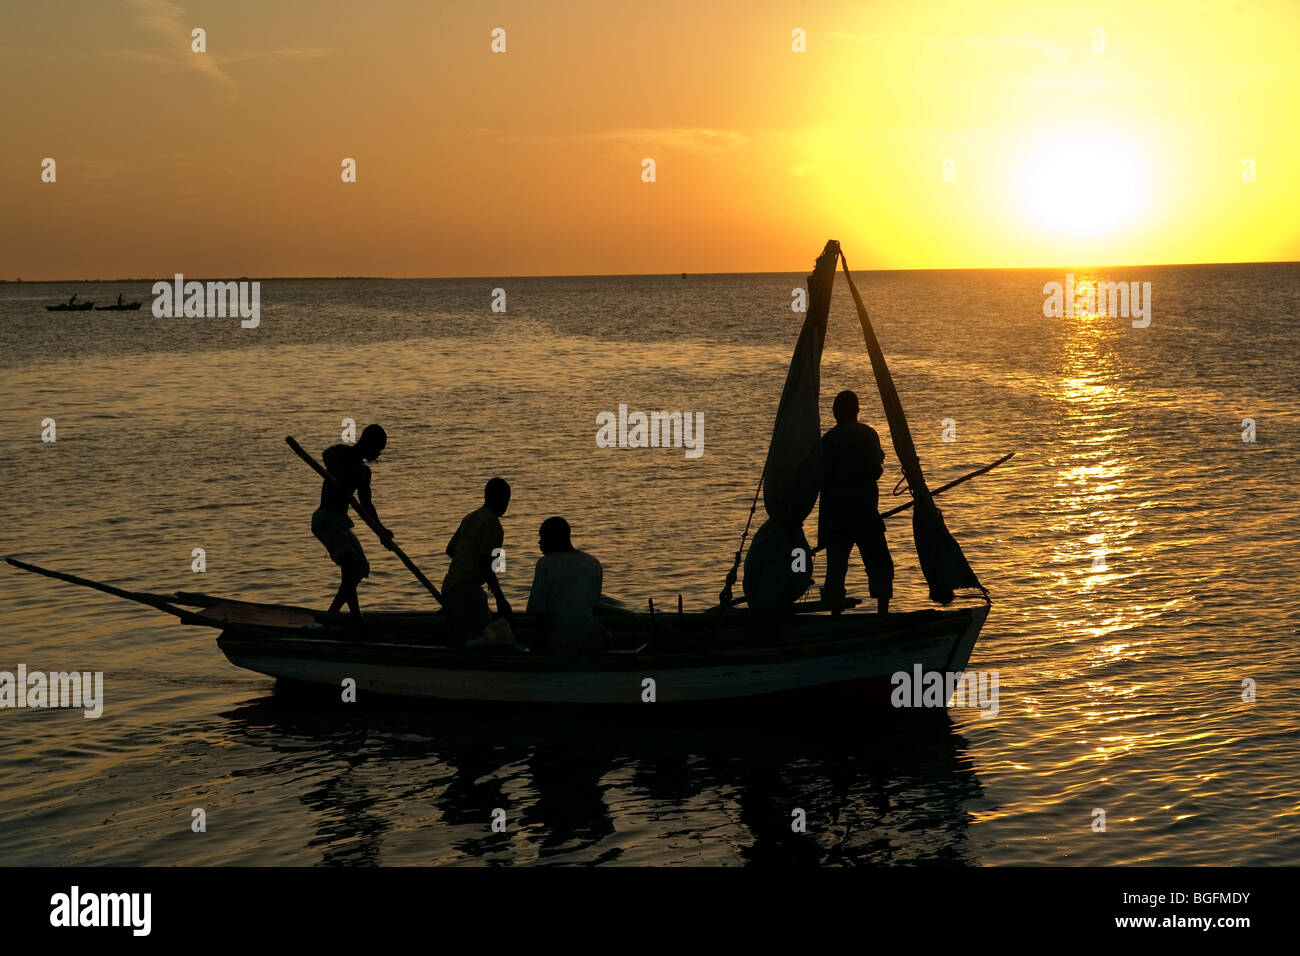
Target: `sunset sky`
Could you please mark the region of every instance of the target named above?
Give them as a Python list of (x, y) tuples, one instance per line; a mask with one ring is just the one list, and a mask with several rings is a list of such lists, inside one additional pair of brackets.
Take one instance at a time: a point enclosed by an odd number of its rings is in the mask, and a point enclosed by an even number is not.
[[(49, 0), (7, 5), (0, 15), (0, 278), (329, 275), (445, 276), (806, 270), (826, 237), (839, 238), (855, 268), (944, 268), (1297, 260), (1300, 249), (1300, 2), (816, 2), (508, 2), (185, 0)], [(190, 53), (192, 28), (206, 29), (208, 53)], [(340, 181), (342, 158), (357, 159), (357, 183)], [(492, 28), (505, 28), (507, 53), (490, 52)], [(43, 158), (57, 160), (57, 183), (41, 182)], [(642, 158), (656, 159), (657, 182), (642, 182)], [(794, 29), (806, 31), (806, 53), (791, 51)], [(1256, 182), (1242, 180), (1245, 159), (1253, 160)]]

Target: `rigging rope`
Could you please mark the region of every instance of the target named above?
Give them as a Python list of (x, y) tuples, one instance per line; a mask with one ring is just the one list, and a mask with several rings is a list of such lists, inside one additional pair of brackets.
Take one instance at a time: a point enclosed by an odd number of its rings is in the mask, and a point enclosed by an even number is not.
[(736, 552), (733, 564), (726, 577), (724, 587), (719, 595), (720, 606), (724, 609), (732, 605), (733, 587), (737, 580), (737, 573), (742, 559), (745, 543), (757, 506), (766, 474), (766, 463), (765, 463), (754, 497), (749, 515), (740, 543)]

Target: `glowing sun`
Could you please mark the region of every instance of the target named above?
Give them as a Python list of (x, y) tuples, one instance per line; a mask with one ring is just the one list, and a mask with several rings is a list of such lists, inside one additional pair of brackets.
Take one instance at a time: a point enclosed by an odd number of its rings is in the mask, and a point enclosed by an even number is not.
[(1075, 236), (1094, 235), (1112, 231), (1136, 219), (1145, 207), (1147, 185), (1142, 164), (1134, 151), (1121, 143), (1099, 139), (1089, 135), (1075, 133), (1042, 149), (1024, 168), (1018, 185), (1028, 214), (1034, 221), (1055, 231)]

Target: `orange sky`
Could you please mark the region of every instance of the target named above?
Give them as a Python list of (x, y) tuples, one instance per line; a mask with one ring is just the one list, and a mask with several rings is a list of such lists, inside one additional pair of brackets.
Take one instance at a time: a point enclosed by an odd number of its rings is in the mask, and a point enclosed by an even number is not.
[[(828, 236), (840, 239), (855, 268), (933, 268), (1300, 259), (1300, 2), (840, 2), (464, 3), (235, 0), (47, 0), (1, 13), (0, 278), (310, 275), (445, 276), (804, 270)], [(208, 53), (190, 53), (191, 28), (206, 29)], [(342, 158), (357, 158), (358, 183), (340, 181)], [(492, 28), (506, 29), (507, 53), (490, 52)], [(40, 182), (43, 158), (57, 160), (57, 183)], [(656, 159), (657, 182), (641, 182), (642, 158)], [(806, 30), (807, 53), (791, 52), (793, 29)], [(1242, 181), (1245, 159), (1254, 160), (1256, 182)]]

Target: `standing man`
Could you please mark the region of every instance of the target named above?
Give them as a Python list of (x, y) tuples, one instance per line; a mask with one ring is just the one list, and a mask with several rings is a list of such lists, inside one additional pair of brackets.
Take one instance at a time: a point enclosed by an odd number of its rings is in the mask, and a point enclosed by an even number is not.
[(824, 473), (819, 514), (819, 541), (827, 553), (825, 580), (821, 592), (823, 602), (837, 615), (841, 614), (848, 560), (855, 543), (869, 578), (869, 593), (877, 600), (879, 613), (887, 613), (892, 591), (894, 568), (885, 537), (884, 525), (878, 510), (878, 481), (883, 471), (884, 454), (877, 431), (858, 421), (859, 401), (854, 391), (844, 390), (835, 397), (832, 410), (837, 423), (822, 438)]
[(593, 607), (600, 597), (603, 583), (603, 570), (599, 561), (585, 552), (575, 549), (571, 542), (571, 529), (564, 517), (554, 516), (545, 520), (539, 530), (539, 547), (543, 556), (537, 561), (526, 613), (538, 616), (538, 632), (550, 652), (558, 657), (572, 657), (600, 652), (604, 643), (605, 632), (594, 620)]
[(371, 496), (371, 472), (365, 462), (376, 460), (386, 445), (386, 432), (379, 424), (371, 424), (365, 428), (355, 445), (335, 444), (322, 453), (324, 467), (339, 483), (323, 480), (319, 506), (312, 516), (312, 532), (324, 545), (332, 560), (340, 567), (342, 578), (339, 589), (328, 611), (336, 614), (346, 602), (357, 624), (362, 621), (357, 592), (358, 582), (369, 575), (369, 565), (360, 543), (351, 530), (354, 524), (348, 514), (350, 495), (355, 494), (360, 505), (382, 530), (381, 539), (386, 547), (391, 547), (392, 535), (379, 520)]
[(481, 587), (486, 584), (496, 600), (498, 612), (503, 616), (511, 615), (511, 608), (502, 591), (493, 565), (503, 553), (503, 529), (499, 519), (507, 512), (512, 490), (504, 479), (495, 476), (486, 483), (483, 506), (468, 514), (462, 521), (445, 550), (451, 561), (442, 585), (443, 603), (447, 613), (452, 646), (462, 646), (468, 641), (481, 635), (490, 621), (487, 598)]

